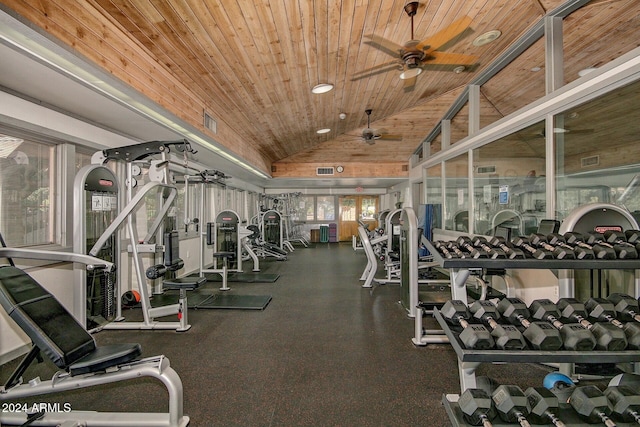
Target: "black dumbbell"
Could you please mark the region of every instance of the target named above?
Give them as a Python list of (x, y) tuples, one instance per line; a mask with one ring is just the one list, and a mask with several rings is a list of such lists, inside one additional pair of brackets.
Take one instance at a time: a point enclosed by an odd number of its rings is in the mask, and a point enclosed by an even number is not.
[(618, 243), (612, 244), (606, 241), (602, 233), (597, 233), (593, 232), (589, 233), (585, 236), (585, 242), (593, 246), (598, 245), (612, 248), (616, 254), (617, 259), (634, 259), (638, 258), (638, 254), (635, 246), (628, 244), (625, 240), (623, 244)]
[[(626, 258), (638, 258), (638, 250), (640, 246), (638, 240), (637, 234), (639, 230), (630, 230), (629, 237), (627, 237), (627, 233), (619, 232), (611, 230), (606, 230), (602, 235), (605, 241), (613, 245), (626, 246), (629, 251), (631, 252), (631, 256), (627, 256)], [(630, 237), (631, 241), (628, 240)]]
[(496, 347), (503, 350), (521, 350), (526, 348), (526, 344), (519, 330), (514, 325), (504, 325), (500, 324), (496, 321), (500, 316), (496, 306), (492, 302), (484, 300), (477, 300), (468, 308), (475, 318), (488, 324), (491, 329), (491, 334), (494, 338)]
[(611, 386), (604, 390), (604, 394), (607, 398), (611, 406), (612, 411), (610, 416), (617, 421), (636, 423), (640, 424), (640, 397), (635, 390), (628, 386), (622, 385), (618, 386)]
[(486, 238), (479, 236), (475, 236), (471, 241), (472, 244), (479, 249), (485, 251), (491, 259), (503, 258), (507, 257), (505, 253), (502, 249), (496, 248), (489, 244)]
[(504, 422), (511, 423), (517, 422), (524, 427), (531, 427), (526, 418), (530, 411), (528, 400), (521, 389), (515, 385), (501, 385), (492, 393), (492, 399), (497, 412), (499, 416)]
[(554, 246), (560, 246), (565, 248), (570, 249), (574, 252), (576, 259), (582, 260), (583, 259), (594, 259), (595, 257), (594, 253), (592, 249), (583, 247), (579, 245), (569, 245), (566, 241), (565, 237), (558, 233), (552, 233), (547, 235), (547, 239), (548, 243)]
[(495, 344), (490, 332), (483, 325), (477, 324), (469, 324), (468, 320), (471, 316), (465, 304), (459, 300), (449, 300), (443, 306), (440, 311), (444, 319), (452, 323), (462, 326), (463, 330), (460, 334), (459, 337), (466, 349), (473, 349), (484, 350), (493, 348)]
[(520, 249), (514, 247), (501, 236), (494, 236), (488, 241), (491, 245), (502, 250), (509, 259), (525, 258), (524, 252)]
[(608, 427), (616, 427), (616, 425), (609, 417), (612, 411), (611, 407), (605, 395), (594, 385), (576, 387), (569, 398), (569, 403), (583, 420), (589, 423), (595, 423), (602, 422)]
[(623, 351), (628, 345), (624, 331), (609, 323), (592, 323), (587, 320), (587, 314), (584, 304), (575, 298), (561, 298), (557, 304), (558, 309), (561, 314), (561, 318), (570, 322), (575, 322), (583, 325), (592, 332), (596, 340), (596, 348), (600, 350), (617, 351)]
[(621, 293), (612, 293), (606, 298), (614, 304), (614, 307), (618, 317), (619, 318), (624, 321), (633, 321), (640, 322), (640, 305), (636, 299), (629, 295)]
[(470, 425), (477, 426), (491, 427), (492, 425), (490, 421), (494, 418), (496, 414), (491, 397), (487, 392), (481, 389), (469, 388), (464, 391), (460, 396), (458, 401), (458, 405), (462, 412), (464, 420)]
[(471, 255), (471, 257), (475, 259), (480, 258), (488, 258), (488, 254), (485, 251), (479, 250), (472, 245), (471, 240), (468, 236), (460, 236), (456, 241), (459, 247), (463, 249)]
[(558, 320), (560, 316), (555, 303), (548, 299), (539, 299), (532, 302), (529, 308), (532, 317), (537, 320), (548, 321), (560, 331), (563, 341), (564, 348), (567, 350), (580, 351), (590, 351), (594, 349), (596, 345), (596, 340), (590, 330), (579, 324), (564, 324)]
[(546, 235), (538, 233), (534, 233), (529, 236), (529, 241), (532, 246), (552, 252), (554, 258), (559, 259), (575, 259), (576, 256), (573, 250), (566, 248), (562, 246), (555, 246), (548, 243)]
[(457, 258), (457, 255), (453, 254), (447, 247), (445, 243), (441, 241), (435, 241), (433, 245), (445, 258), (450, 259)]
[(563, 235), (565, 239), (567, 244), (581, 247), (585, 249), (593, 251), (594, 255), (596, 259), (616, 259), (616, 253), (614, 249), (610, 245), (606, 246), (597, 245), (593, 246), (589, 244), (585, 243), (585, 237), (581, 233), (575, 232), (568, 232)]
[(625, 324), (616, 319), (616, 313), (615, 308), (612, 302), (603, 298), (591, 298), (585, 302), (585, 307), (588, 314), (589, 320), (596, 322), (608, 322), (622, 330), (626, 336), (627, 342), (627, 348), (636, 350), (640, 348), (640, 323), (634, 322), (629, 322)]
[(550, 422), (557, 427), (564, 427), (566, 426), (557, 416), (559, 405), (558, 397), (549, 390), (543, 387), (531, 387), (524, 391), (528, 400), (530, 411), (528, 418), (535, 424), (546, 424)]
[(507, 297), (502, 299), (498, 304), (498, 311), (513, 324), (522, 324), (525, 328), (523, 335), (534, 349), (546, 351), (552, 351), (559, 350), (563, 344), (561, 336), (559, 331), (547, 322), (543, 321), (529, 321), (530, 313), (525, 303), (518, 298), (511, 298)]
[(526, 237), (519, 236), (512, 239), (512, 243), (517, 247), (521, 249), (527, 255), (533, 258), (541, 260), (542, 259), (553, 259), (554, 257), (552, 252), (547, 250), (534, 247), (530, 243)]

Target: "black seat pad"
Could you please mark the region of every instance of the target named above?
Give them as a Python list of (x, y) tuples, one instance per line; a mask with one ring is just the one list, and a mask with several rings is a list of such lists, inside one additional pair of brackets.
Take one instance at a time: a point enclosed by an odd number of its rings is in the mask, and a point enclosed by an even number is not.
[(164, 287), (168, 289), (181, 289), (192, 290), (197, 288), (208, 280), (204, 277), (185, 277), (183, 278), (166, 279), (163, 282)]
[(72, 376), (93, 372), (99, 372), (113, 366), (130, 362), (139, 357), (142, 353), (140, 344), (134, 343), (123, 343), (96, 347), (96, 350), (75, 362), (69, 366), (69, 371)]

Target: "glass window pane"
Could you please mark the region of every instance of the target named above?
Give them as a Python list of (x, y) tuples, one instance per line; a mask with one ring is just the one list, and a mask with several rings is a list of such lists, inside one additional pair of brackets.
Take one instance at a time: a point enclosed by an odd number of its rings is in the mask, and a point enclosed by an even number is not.
[(442, 228), (442, 206), (443, 200), (441, 172), (442, 168), (440, 163), (427, 169), (427, 175), (425, 183), (426, 187), (426, 204), (439, 206), (438, 212), (441, 213), (433, 219), (437, 221), (432, 224), (434, 228)]
[(46, 144), (28, 141), (8, 135), (0, 135), (0, 229), (8, 246), (17, 246), (47, 244), (53, 243), (53, 237), (54, 190), (55, 162), (54, 147)]
[(356, 202), (354, 198), (344, 197), (340, 199), (340, 206), (341, 210), (340, 213), (341, 217), (341, 221), (356, 221), (357, 217), (356, 212)]
[(475, 233), (489, 235), (514, 236), (535, 233), (540, 220), (546, 218), (545, 159), (545, 139), (543, 134), (544, 122), (539, 122), (529, 127), (474, 150), (473, 157), (475, 212), (473, 216)]
[(371, 221), (376, 219), (377, 209), (377, 198), (371, 198), (363, 197), (361, 205), (361, 220)]
[(335, 220), (335, 196), (317, 196), (317, 220), (322, 221), (331, 221)]
[(468, 172), (468, 155), (464, 154), (445, 162), (445, 218), (445, 229), (465, 232), (469, 232)]
[(638, 135), (640, 135), (640, 123), (636, 118), (640, 109), (640, 82), (635, 82), (566, 112), (555, 117), (557, 209), (562, 219), (575, 208), (590, 203), (613, 203), (626, 207), (636, 218), (640, 218), (640, 194), (638, 190), (640, 179), (640, 150), (638, 150)]
[(299, 218), (300, 220), (313, 221), (315, 220), (315, 201), (314, 196), (301, 196), (299, 203), (300, 216)]

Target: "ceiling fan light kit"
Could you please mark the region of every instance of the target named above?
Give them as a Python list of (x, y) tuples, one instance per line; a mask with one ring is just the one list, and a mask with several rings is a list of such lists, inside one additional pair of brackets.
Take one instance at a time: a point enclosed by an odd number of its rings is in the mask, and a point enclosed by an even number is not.
[(323, 129), (319, 129), (315, 132), (318, 134), (323, 134), (328, 133), (332, 130), (329, 128), (321, 128)]
[(422, 70), (421, 68), (417, 67), (413, 68), (408, 68), (400, 74), (399, 78), (403, 80), (409, 79), (415, 77), (420, 74), (421, 74)]

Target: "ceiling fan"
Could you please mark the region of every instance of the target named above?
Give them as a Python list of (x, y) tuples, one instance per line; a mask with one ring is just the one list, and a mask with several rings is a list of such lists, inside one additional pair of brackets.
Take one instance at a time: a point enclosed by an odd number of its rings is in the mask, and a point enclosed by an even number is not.
[(374, 145), (376, 140), (402, 140), (402, 136), (400, 135), (387, 134), (384, 129), (377, 130), (370, 127), (370, 116), (372, 112), (372, 109), (366, 109), (365, 112), (367, 115), (367, 127), (362, 131), (361, 138), (364, 142), (370, 145)]
[(464, 17), (454, 22), (444, 29), (421, 41), (414, 39), (414, 19), (420, 2), (409, 2), (403, 8), (411, 19), (411, 39), (402, 45), (373, 34), (364, 35), (371, 40), (364, 42), (390, 55), (398, 58), (393, 61), (386, 63), (361, 71), (351, 80), (356, 80), (395, 69), (401, 71), (400, 78), (404, 80), (405, 90), (412, 90), (418, 76), (426, 65), (434, 65), (458, 67), (466, 67), (477, 63), (477, 56), (442, 52), (438, 50), (445, 47), (449, 43), (469, 30), (471, 18)]

